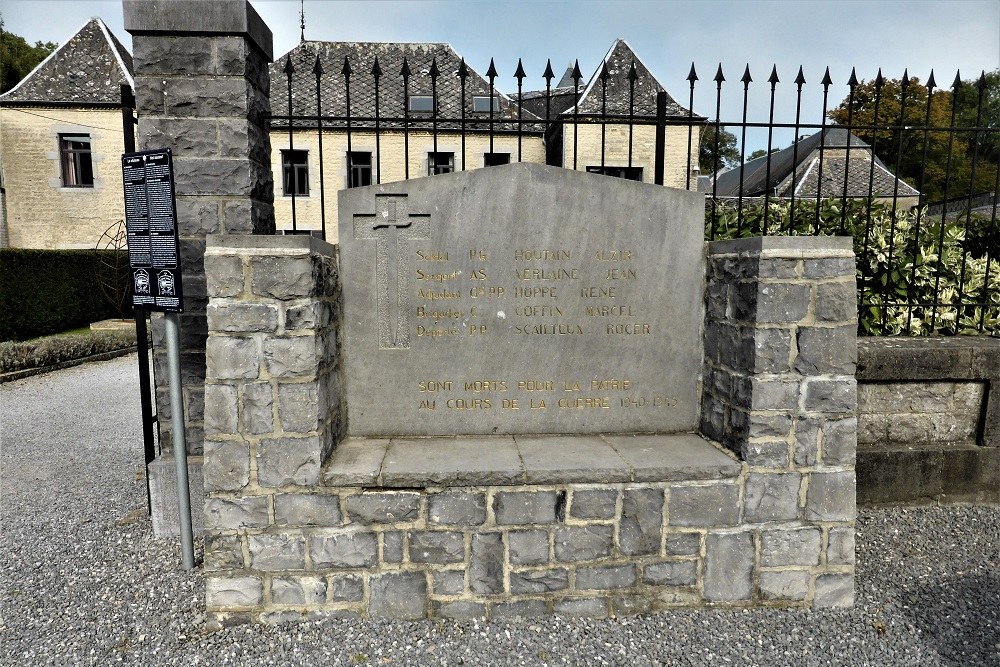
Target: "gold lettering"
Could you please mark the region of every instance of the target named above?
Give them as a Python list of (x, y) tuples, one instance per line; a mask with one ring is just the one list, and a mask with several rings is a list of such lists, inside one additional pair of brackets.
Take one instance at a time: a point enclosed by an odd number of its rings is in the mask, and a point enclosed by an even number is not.
[(607, 271), (607, 280), (615, 280), (620, 279), (637, 280), (637, 275), (636, 270), (631, 268), (626, 269), (610, 268)]
[(616, 298), (616, 287), (590, 287), (581, 289), (581, 296), (585, 298)]
[(644, 323), (624, 323), (622, 324), (606, 324), (606, 331), (607, 335), (651, 335), (651, 328), (650, 324)]
[(522, 261), (526, 262), (537, 261), (559, 261), (571, 259), (571, 251), (562, 249), (554, 250), (532, 250), (520, 249), (515, 251), (514, 256), (515, 261)]
[(418, 387), (420, 392), (429, 392), (452, 391), (453, 381), (418, 381)]

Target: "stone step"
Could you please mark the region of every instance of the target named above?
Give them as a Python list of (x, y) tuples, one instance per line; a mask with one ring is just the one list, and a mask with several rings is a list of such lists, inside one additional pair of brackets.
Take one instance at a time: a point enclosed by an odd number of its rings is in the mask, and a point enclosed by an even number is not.
[(713, 480), (739, 476), (741, 465), (734, 455), (720, 445), (695, 434), (590, 434), (584, 435), (531, 435), (365, 438), (348, 438), (338, 444), (322, 470), (322, 483), (327, 486), (375, 486), (388, 488), (583, 483), (611, 483)]

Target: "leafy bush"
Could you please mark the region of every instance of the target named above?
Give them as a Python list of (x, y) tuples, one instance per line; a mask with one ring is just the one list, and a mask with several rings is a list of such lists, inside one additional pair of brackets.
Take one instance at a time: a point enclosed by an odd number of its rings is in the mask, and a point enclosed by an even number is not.
[(103, 353), (129, 348), (136, 344), (135, 331), (103, 331), (51, 336), (29, 341), (10, 341), (0, 342), (0, 374), (29, 368), (42, 367)]
[(21, 340), (69, 330), (103, 319), (122, 317), (118, 309), (105, 299), (98, 281), (96, 268), (101, 260), (117, 259), (108, 256), (109, 251), (87, 250), (43, 250), (2, 248), (0, 254), (0, 340)]
[[(947, 219), (927, 216), (925, 209), (893, 210), (890, 203), (833, 200), (796, 202), (794, 209), (786, 199), (765, 204), (758, 200), (744, 201), (741, 221), (738, 210), (726, 202), (717, 202), (714, 218), (716, 240), (759, 235), (765, 227), (767, 235), (852, 235), (857, 262), (859, 313), (859, 333), (866, 335), (1000, 334), (1000, 270), (998, 233), (990, 218), (960, 216)], [(710, 206), (706, 215), (708, 236), (712, 230), (713, 214)]]

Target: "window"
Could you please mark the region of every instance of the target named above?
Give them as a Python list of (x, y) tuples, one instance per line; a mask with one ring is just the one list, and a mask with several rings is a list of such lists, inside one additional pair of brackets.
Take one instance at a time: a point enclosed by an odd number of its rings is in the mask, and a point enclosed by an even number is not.
[(433, 175), (450, 173), (454, 172), (454, 152), (428, 152), (428, 175)]
[(308, 150), (281, 150), (282, 162), (283, 183), (282, 194), (286, 196), (308, 196)]
[(586, 171), (590, 173), (596, 173), (628, 180), (638, 181), (642, 180), (642, 167), (615, 167), (607, 166), (603, 167), (597, 166), (587, 166)]
[(350, 188), (372, 185), (372, 156), (371, 152), (361, 152), (353, 151), (348, 153), (348, 182), (347, 187)]
[(91, 138), (89, 134), (60, 134), (59, 138), (62, 185), (66, 187), (94, 187), (94, 178), (91, 145)]
[(410, 95), (408, 99), (408, 110), (411, 112), (430, 112), (434, 111), (434, 98), (430, 95)]
[(484, 153), (484, 166), (487, 167), (492, 166), (505, 165), (510, 163), (510, 153)]
[[(490, 103), (491, 97), (486, 95), (473, 95), (473, 112), (479, 112), (486, 113), (490, 111), (491, 107)], [(492, 98), (492, 111), (497, 112), (500, 110), (499, 99), (495, 94)]]

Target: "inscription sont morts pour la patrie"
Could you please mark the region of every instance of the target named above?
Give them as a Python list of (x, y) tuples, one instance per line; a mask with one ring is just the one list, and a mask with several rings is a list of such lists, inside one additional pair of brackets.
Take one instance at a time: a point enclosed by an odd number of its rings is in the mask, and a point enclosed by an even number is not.
[(349, 436), (480, 434), (677, 432), (697, 429), (704, 268), (702, 198), (696, 193), (525, 163), (342, 191), (340, 195), (340, 256), (344, 295), (344, 358)]

